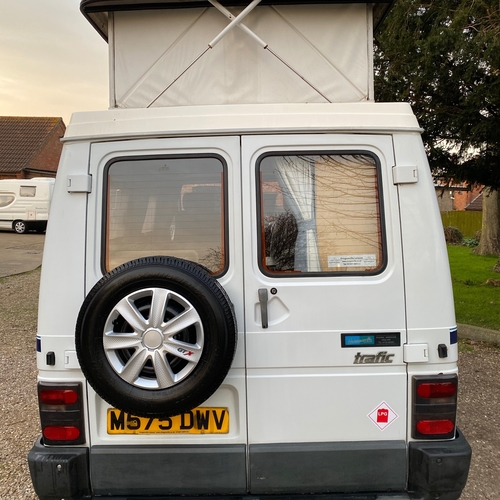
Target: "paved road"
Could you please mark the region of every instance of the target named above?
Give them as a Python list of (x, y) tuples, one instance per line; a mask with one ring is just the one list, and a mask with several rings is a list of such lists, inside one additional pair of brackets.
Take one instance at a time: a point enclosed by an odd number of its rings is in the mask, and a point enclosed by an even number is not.
[(35, 269), (41, 265), (45, 235), (32, 232), (24, 234), (19, 234), (8, 231), (0, 230), (0, 278), (3, 277), (23, 273)]

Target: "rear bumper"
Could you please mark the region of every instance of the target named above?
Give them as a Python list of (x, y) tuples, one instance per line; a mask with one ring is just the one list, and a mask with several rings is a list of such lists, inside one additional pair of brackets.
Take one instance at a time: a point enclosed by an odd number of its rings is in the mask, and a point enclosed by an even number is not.
[[(252, 488), (258, 496), (246, 494), (246, 448), (243, 444), (236, 447), (156, 447), (101, 447), (89, 449), (85, 447), (46, 447), (38, 440), (29, 454), (28, 461), (35, 490), (41, 500), (81, 500), (102, 496), (122, 500), (133, 494), (137, 500), (143, 495), (159, 499), (178, 500), (190, 500), (189, 495), (218, 495), (218, 500), (253, 500), (273, 493), (272, 500), (303, 498), (305, 493), (300, 487), (301, 480), (297, 482), (297, 468), (300, 464), (297, 458), (285, 459), (291, 450), (290, 446), (297, 448), (301, 445), (277, 445), (273, 450), (258, 449), (256, 454), (250, 446), (250, 462), (254, 457), (255, 467), (250, 467), (250, 479), (263, 477), (261, 468), (272, 467), (272, 460), (278, 460), (276, 483), (273, 488)], [(459, 497), (467, 479), (471, 455), (471, 449), (464, 437), (457, 431), (457, 438), (451, 441), (431, 442), (411, 442), (407, 450), (398, 446), (392, 451), (386, 443), (379, 451), (372, 446), (367, 448), (361, 443), (351, 443), (352, 449), (346, 451), (350, 444), (322, 443), (322, 459), (314, 465), (314, 470), (321, 464), (325, 481), (323, 486), (325, 494), (308, 495), (308, 499), (327, 500), (406, 500), (410, 498), (421, 500), (455, 500)], [(374, 479), (369, 459), (373, 452), (371, 464), (376, 469), (385, 453), (388, 459), (383, 466), (387, 471), (378, 471), (377, 475), (391, 476), (395, 468), (401, 469), (395, 476), (397, 482), (403, 482), (396, 493), (386, 493), (390, 488)], [(307, 444), (302, 452), (308, 461), (316, 454), (315, 444)], [(353, 483), (350, 479), (364, 477), (371, 477), (375, 481), (372, 485), (362, 481)], [(406, 455), (409, 461), (408, 488), (405, 492), (406, 466)], [(279, 485), (283, 481), (281, 492)]]
[(409, 467), (408, 490), (412, 492), (412, 498), (425, 500), (429, 499), (450, 500), (458, 499), (467, 481), (472, 452), (470, 446), (461, 432), (457, 430), (456, 438), (452, 441), (438, 442), (410, 442), (409, 447)]

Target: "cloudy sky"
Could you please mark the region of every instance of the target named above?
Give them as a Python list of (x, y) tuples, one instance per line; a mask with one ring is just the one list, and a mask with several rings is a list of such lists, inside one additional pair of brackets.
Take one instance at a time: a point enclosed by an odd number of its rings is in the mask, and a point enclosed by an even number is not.
[(0, 0), (0, 116), (61, 116), (67, 125), (73, 111), (97, 110), (108, 108), (108, 63), (107, 44), (81, 14), (79, 8), (80, 0)]

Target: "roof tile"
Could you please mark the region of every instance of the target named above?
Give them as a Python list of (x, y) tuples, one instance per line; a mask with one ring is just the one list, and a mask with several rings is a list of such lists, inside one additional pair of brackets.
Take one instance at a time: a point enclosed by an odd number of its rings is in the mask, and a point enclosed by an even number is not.
[(30, 163), (41, 149), (54, 128), (62, 119), (57, 117), (30, 117), (0, 116), (0, 172), (11, 173), (17, 173), (28, 167)]

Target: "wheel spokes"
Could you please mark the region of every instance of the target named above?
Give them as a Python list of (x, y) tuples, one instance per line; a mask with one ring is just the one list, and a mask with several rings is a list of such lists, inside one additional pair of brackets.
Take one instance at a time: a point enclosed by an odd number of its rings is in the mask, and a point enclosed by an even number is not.
[(167, 361), (166, 357), (164, 353), (160, 351), (156, 351), (153, 357), (153, 364), (159, 388), (163, 389), (171, 386), (175, 384), (175, 376), (170, 366)]
[(173, 339), (166, 339), (163, 345), (164, 349), (170, 354), (177, 357), (190, 363), (198, 363), (200, 359), (202, 352), (202, 348), (197, 344), (193, 344), (187, 343)]
[(137, 290), (118, 301), (108, 317), (103, 335), (103, 348), (112, 367), (123, 380), (134, 386), (151, 390), (168, 388), (178, 383), (190, 374), (200, 361), (203, 352), (204, 338), (202, 320), (196, 309), (183, 296), (164, 288), (152, 288)]
[(140, 312), (137, 309), (134, 304), (130, 302), (129, 297), (124, 297), (115, 307), (115, 309), (132, 328), (136, 333), (142, 333), (147, 327), (147, 322)]
[(136, 334), (117, 334), (113, 332), (107, 332), (103, 338), (103, 344), (105, 350), (114, 350), (134, 348), (141, 344), (141, 337)]
[(177, 334), (183, 330), (201, 322), (200, 316), (194, 308), (190, 307), (189, 309), (183, 312), (169, 321), (164, 326), (162, 330), (165, 336), (171, 337)]
[(150, 356), (146, 348), (138, 348), (132, 356), (125, 365), (122, 370), (120, 374), (123, 379), (128, 382), (132, 384), (137, 380), (141, 373), (146, 363)]
[(153, 292), (149, 317), (149, 326), (155, 328), (159, 328), (163, 323), (163, 319), (165, 316), (165, 311), (169, 297), (169, 293), (167, 290), (159, 288), (154, 288)]

